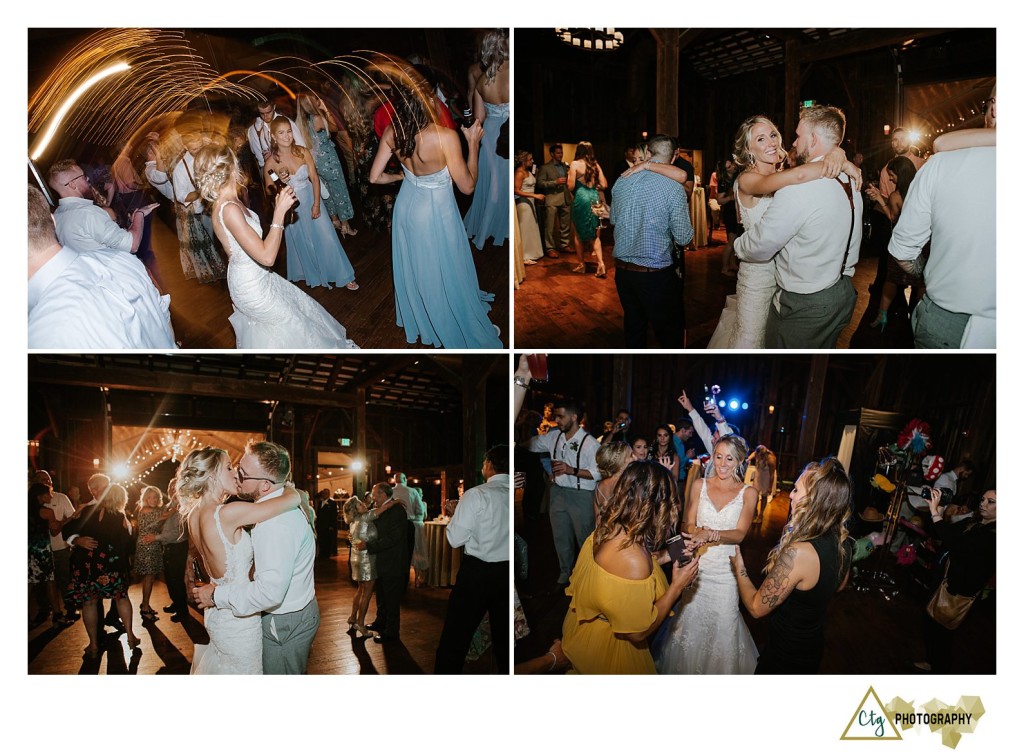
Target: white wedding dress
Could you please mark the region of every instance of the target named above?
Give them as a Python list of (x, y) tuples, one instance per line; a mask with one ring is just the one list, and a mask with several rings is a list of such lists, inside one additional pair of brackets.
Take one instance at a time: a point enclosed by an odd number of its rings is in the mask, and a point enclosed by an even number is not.
[[(226, 202), (220, 207), (219, 220), (229, 240), (227, 281), (234, 312), (229, 318), (236, 335), (236, 347), (240, 349), (305, 348), (341, 349), (358, 348), (347, 336), (346, 330), (316, 301), (279, 275), (257, 263), (241, 247), (223, 222), (223, 209), (230, 202)], [(251, 228), (262, 237), (262, 231), (258, 217), (244, 206), (238, 204)]]
[[(737, 275), (736, 294), (728, 296), (717, 326), (707, 348), (756, 349), (764, 348), (765, 330), (770, 307), (776, 291), (775, 263), (774, 258), (765, 262), (755, 262), (741, 261)], [(750, 229), (759, 223), (772, 201), (771, 195), (760, 198), (752, 208), (748, 208), (737, 198), (741, 221), (745, 229)]]
[[(690, 589), (684, 590), (681, 601), (663, 642), (660, 655), (655, 661), (659, 674), (752, 674), (756, 668), (758, 651), (740, 612), (738, 588), (730, 561), (737, 545), (715, 544), (708, 547), (700, 560), (698, 574)], [(734, 498), (718, 512), (707, 494), (706, 481), (701, 486), (697, 515), (697, 526), (721, 530), (734, 529), (742, 511), (744, 486)]]
[[(235, 616), (230, 609), (211, 607), (204, 611), (205, 628), (210, 638), (210, 645), (195, 645), (191, 674), (241, 674), (245, 675), (262, 674), (262, 626), (260, 614), (242, 617)], [(214, 512), (216, 529), (224, 548), (226, 566), (223, 578), (212, 578), (210, 582), (217, 586), (249, 581), (249, 573), (254, 561), (252, 542), (249, 533), (243, 530), (237, 543), (232, 544), (225, 535), (221, 525), (220, 516), (222, 505), (218, 505)]]

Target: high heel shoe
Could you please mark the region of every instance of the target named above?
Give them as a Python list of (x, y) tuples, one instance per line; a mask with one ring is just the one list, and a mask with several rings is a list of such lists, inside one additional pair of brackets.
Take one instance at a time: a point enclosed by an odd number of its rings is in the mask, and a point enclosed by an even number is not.
[(344, 227), (340, 229), (343, 236), (357, 236), (358, 231), (349, 227), (347, 228)]
[(871, 328), (879, 327), (880, 334), (884, 331), (888, 321), (888, 317), (887, 310), (880, 310), (875, 319), (870, 325)]
[(572, 270), (573, 273), (585, 273), (585, 264), (580, 264), (575, 267)]
[(354, 615), (350, 615), (348, 619), (347, 620), (348, 626), (352, 627), (356, 626), (358, 622), (357, 621), (356, 617)]
[(604, 265), (605, 264), (601, 264), (595, 274), (596, 278), (602, 279), (606, 278), (606, 269)]
[(358, 623), (354, 625), (357, 636), (368, 637), (373, 635), (375, 633), (370, 629), (363, 625)]

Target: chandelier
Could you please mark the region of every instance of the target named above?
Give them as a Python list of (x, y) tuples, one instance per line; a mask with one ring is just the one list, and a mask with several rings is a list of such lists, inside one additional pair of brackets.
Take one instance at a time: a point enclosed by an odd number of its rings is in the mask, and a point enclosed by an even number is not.
[(613, 28), (556, 28), (555, 32), (559, 39), (569, 45), (579, 49), (597, 51), (601, 50), (608, 51), (616, 49), (624, 43), (623, 33)]

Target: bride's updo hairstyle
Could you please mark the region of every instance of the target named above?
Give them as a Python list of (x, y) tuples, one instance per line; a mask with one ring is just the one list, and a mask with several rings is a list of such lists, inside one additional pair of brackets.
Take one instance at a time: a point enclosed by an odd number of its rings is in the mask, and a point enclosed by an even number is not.
[(714, 467), (714, 457), (720, 446), (738, 460), (737, 466), (733, 473), (733, 480), (742, 483), (745, 477), (749, 452), (748, 446), (744, 438), (737, 434), (722, 435), (714, 447), (704, 476), (712, 476)]
[(629, 464), (622, 473), (595, 531), (593, 545), (595, 549), (621, 531), (625, 536), (621, 549), (634, 545), (640, 545), (652, 552), (677, 532), (681, 504), (676, 484), (667, 468), (658, 463), (646, 461), (637, 461)]
[(842, 573), (845, 556), (843, 544), (849, 535), (847, 523), (851, 516), (852, 502), (852, 483), (842, 464), (834, 457), (828, 457), (820, 461), (809, 463), (802, 472), (806, 494), (803, 500), (794, 506), (791, 518), (775, 548), (769, 554), (764, 570), (767, 574), (775, 565), (781, 554), (788, 546), (801, 542), (810, 541), (833, 530), (838, 533), (839, 562)]
[(233, 179), (237, 185), (243, 186), (246, 182), (233, 149), (225, 145), (213, 146), (205, 146), (196, 153), (194, 164), (196, 184), (203, 198), (209, 202), (216, 202), (224, 185)]
[[(748, 168), (754, 165), (756, 160), (750, 150), (750, 138), (753, 127), (758, 124), (768, 125), (776, 134), (781, 134), (776, 125), (764, 115), (756, 115), (748, 118), (741, 124), (734, 139), (733, 152), (733, 159), (736, 163), (744, 168)], [(786, 152), (780, 135), (779, 164), (786, 158)]]
[(179, 466), (176, 477), (177, 484), (176, 491), (180, 503), (181, 515), (185, 519), (208, 495), (221, 493), (222, 489), (218, 476), (223, 464), (229, 463), (228, 453), (221, 449), (207, 447), (203, 449), (190, 452)]

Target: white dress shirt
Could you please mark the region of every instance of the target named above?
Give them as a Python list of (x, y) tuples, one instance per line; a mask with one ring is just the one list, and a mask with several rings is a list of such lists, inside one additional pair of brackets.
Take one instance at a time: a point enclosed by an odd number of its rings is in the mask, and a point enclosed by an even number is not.
[[(56, 492), (51, 492), (51, 501), (44, 506), (54, 511), (56, 521), (61, 522), (73, 516), (75, 512), (74, 507), (69, 498), (62, 493)], [(50, 536), (52, 551), (59, 551), (67, 548), (63, 535), (59, 532)]]
[(143, 264), (133, 255), (109, 250), (78, 252), (65, 246), (28, 280), (28, 347), (35, 349), (116, 349), (121, 348), (176, 349), (169, 313), (169, 295), (159, 295)]
[[(271, 149), (271, 139), (270, 124), (264, 121), (261, 117), (257, 117), (252, 125), (248, 128), (247, 133), (250, 148), (262, 172), (265, 163), (263, 153)], [(295, 144), (303, 147), (307, 146), (301, 131), (297, 127), (296, 123), (289, 118)], [(275, 111), (273, 118), (277, 118), (279, 114)]]
[[(821, 179), (786, 187), (778, 191), (759, 223), (745, 231), (734, 243), (734, 248), (741, 261), (766, 261), (775, 258), (777, 284), (784, 290), (799, 294), (810, 294), (826, 289), (838, 281), (844, 253), (849, 238), (849, 252), (843, 274), (851, 277), (858, 261), (862, 234), (863, 201), (860, 192), (853, 192), (853, 228), (851, 237), (851, 207), (844, 190), (834, 179)], [(848, 183), (848, 177), (841, 173), (840, 180)]]
[(996, 289), (996, 147), (979, 147), (935, 154), (917, 173), (905, 197), (901, 215), (892, 233), (888, 250), (896, 260), (916, 260), (930, 238), (931, 244), (930, 256), (923, 270), (928, 299), (948, 311), (971, 315), (961, 347), (995, 347)]
[(187, 150), (175, 165), (170, 179), (166, 173), (157, 169), (155, 161), (146, 161), (145, 166), (145, 174), (151, 185), (155, 188), (169, 200), (183, 204), (190, 211), (195, 214), (201, 214), (205, 208), (202, 198), (198, 198), (187, 204), (184, 199), (191, 193), (198, 191), (195, 181), (194, 158)]
[(102, 249), (121, 251), (131, 253), (133, 242), (131, 232), (117, 225), (106, 211), (91, 200), (78, 197), (62, 197), (53, 215), (58, 238), (61, 244), (83, 251), (92, 251)]
[(494, 474), (482, 485), (469, 489), (463, 495), (446, 530), (446, 535), (452, 547), (465, 546), (465, 554), (487, 562), (508, 562), (509, 555), (509, 474)]
[[(713, 435), (702, 416), (701, 416), (695, 408), (688, 413), (695, 431), (698, 436), (702, 441), (709, 454), (713, 453)], [(733, 433), (727, 422), (724, 421), (716, 423), (720, 438)]]
[(596, 453), (600, 446), (596, 439), (581, 428), (577, 428), (576, 433), (570, 438), (557, 429), (553, 429), (546, 434), (532, 437), (527, 448), (532, 452), (547, 452), (552, 461), (562, 461), (570, 467), (589, 470), (593, 479), (580, 478), (572, 474), (561, 474), (554, 478), (554, 484), (561, 487), (584, 490), (593, 490), (601, 478), (596, 461)]
[[(301, 509), (294, 509), (255, 525), (251, 533), (255, 563), (255, 581), (236, 584), (219, 585), (214, 592), (214, 600), (217, 608), (230, 608), (233, 614), (240, 617), (265, 612), (276, 614), (292, 613), (301, 610), (315, 597), (313, 574), (315, 543), (313, 531)], [(283, 495), (283, 488), (278, 488), (256, 501), (257, 505), (267, 500)]]

